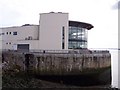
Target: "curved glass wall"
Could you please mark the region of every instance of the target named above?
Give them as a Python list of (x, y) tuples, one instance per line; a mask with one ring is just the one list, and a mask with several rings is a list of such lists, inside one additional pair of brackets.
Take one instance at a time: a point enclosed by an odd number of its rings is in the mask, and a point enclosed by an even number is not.
[(87, 48), (87, 30), (84, 28), (79, 27), (69, 26), (69, 43), (68, 48), (70, 49), (74, 49)]

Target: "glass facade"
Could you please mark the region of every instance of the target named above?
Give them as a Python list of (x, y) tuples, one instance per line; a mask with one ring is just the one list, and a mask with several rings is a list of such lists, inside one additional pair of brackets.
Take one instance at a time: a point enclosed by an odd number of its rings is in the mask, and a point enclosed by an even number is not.
[(68, 48), (70, 49), (74, 49), (87, 48), (87, 30), (84, 28), (72, 26), (69, 26), (69, 41)]

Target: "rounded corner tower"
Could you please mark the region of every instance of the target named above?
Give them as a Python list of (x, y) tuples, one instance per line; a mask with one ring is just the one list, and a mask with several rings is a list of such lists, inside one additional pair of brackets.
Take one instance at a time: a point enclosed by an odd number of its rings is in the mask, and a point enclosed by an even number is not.
[(69, 40), (68, 48), (71, 49), (78, 49), (87, 48), (88, 34), (88, 29), (89, 31), (92, 27), (93, 29), (93, 25), (86, 23), (75, 21), (69, 21), (69, 38), (68, 42)]

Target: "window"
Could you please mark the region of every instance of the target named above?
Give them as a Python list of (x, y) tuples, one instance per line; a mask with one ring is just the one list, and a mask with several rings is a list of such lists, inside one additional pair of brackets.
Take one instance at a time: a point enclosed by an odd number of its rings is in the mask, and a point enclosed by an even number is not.
[(65, 47), (65, 27), (63, 25), (62, 30), (62, 49), (66, 48)]
[(11, 32), (8, 33), (11, 34)]
[(4, 35), (4, 33), (1, 34)]
[(6, 44), (8, 44), (7, 42)]
[(64, 42), (62, 42), (62, 49), (64, 49)]
[(8, 32), (5, 33), (8, 35)]
[(17, 35), (17, 32), (13, 32), (13, 35)]
[(71, 26), (69, 28), (69, 39), (68, 48), (72, 49), (73, 48), (77, 49), (82, 48), (87, 48), (87, 30), (83, 29), (85, 28)]
[(11, 42), (8, 43), (11, 44)]

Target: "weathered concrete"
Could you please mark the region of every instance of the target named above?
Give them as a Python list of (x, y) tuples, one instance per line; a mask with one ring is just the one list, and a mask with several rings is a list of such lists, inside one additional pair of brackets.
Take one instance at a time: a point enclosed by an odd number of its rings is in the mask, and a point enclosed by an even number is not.
[(92, 73), (94, 70), (95, 72), (101, 69), (108, 68), (111, 66), (111, 56), (109, 52), (108, 51), (100, 52), (93, 52), (93, 51), (89, 53), (68, 53), (64, 54), (60, 53), (59, 54), (51, 53), (33, 53), (35, 52), (29, 53), (30, 52), (25, 53), (12, 51), (6, 51), (8, 52), (3, 52), (2, 55), (3, 66), (3, 70), (8, 70), (6, 69), (13, 70), (22, 71), (26, 70), (36, 72), (34, 73), (39, 73), (41, 75), (45, 74), (48, 75), (75, 75), (82, 74), (84, 72), (90, 72), (92, 69)]

